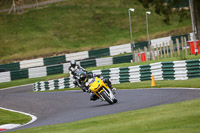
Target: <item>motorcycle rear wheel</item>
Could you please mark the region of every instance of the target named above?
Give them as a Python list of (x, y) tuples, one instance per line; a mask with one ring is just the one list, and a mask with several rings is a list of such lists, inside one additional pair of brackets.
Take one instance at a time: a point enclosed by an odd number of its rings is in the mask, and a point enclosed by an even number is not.
[(105, 100), (110, 104), (113, 104), (114, 103), (112, 99), (111, 100), (103, 90), (101, 93), (100, 93)]

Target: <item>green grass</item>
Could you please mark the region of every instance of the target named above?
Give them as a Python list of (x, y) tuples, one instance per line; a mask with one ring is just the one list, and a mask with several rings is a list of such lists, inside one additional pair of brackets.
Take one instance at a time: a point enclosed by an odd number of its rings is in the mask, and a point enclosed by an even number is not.
[[(92, 0), (94, 1), (86, 0), (68, 0), (66, 1), (46, 6), (42, 6), (38, 9), (26, 9), (26, 12), (22, 14), (14, 14), (0, 13), (0, 52), (0, 63), (8, 63), (14, 61), (18, 61), (26, 59), (30, 59), (40, 57), (46, 57), (61, 54), (72, 52), (94, 49), (130, 42), (129, 21), (128, 16), (128, 8), (134, 7), (136, 12), (132, 13), (133, 33), (134, 42), (146, 40), (146, 22), (145, 13), (147, 9), (143, 8), (141, 4), (136, 0), (125, 0), (127, 1), (119, 0)], [(190, 17), (183, 19), (183, 23), (179, 23), (177, 15), (172, 16), (170, 25), (165, 24), (163, 21), (163, 16), (160, 16), (155, 13), (153, 8), (148, 9), (153, 13), (149, 17), (149, 28), (150, 38), (156, 38), (164, 36), (183, 34), (191, 32), (191, 24)], [(189, 17), (189, 10), (188, 15)]]
[[(156, 81), (155, 79), (155, 84), (157, 85), (152, 88), (169, 88), (167, 87), (172, 88), (200, 88), (200, 83), (199, 85), (200, 79), (200, 78), (195, 78), (197, 79), (180, 80), (164, 80)], [(151, 81), (141, 81), (143, 82), (129, 83), (123, 83), (115, 85), (112, 85), (118, 89), (132, 89), (147, 88), (151, 88)]]
[(196, 99), (198, 100), (194, 100), (178, 103), (158, 106), (145, 109), (138, 110), (125, 112), (109, 115), (82, 120), (68, 123), (49, 126), (45, 126), (34, 128), (27, 129), (23, 130), (14, 131), (14, 133), (44, 133), (54, 132), (59, 133), (86, 133), (90, 132), (101, 133), (101, 132), (108, 133), (112, 132), (117, 133), (155, 133), (198, 133), (200, 130), (200, 112), (199, 114), (200, 106), (200, 99)]
[(31, 117), (20, 113), (12, 112), (6, 110), (0, 109), (0, 125), (7, 124), (24, 124), (30, 121), (31, 119)]

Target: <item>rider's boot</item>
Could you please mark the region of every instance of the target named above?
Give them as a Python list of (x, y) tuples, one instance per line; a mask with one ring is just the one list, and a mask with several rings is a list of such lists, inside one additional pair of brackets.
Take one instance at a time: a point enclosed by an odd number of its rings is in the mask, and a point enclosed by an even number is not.
[(117, 93), (116, 92), (116, 88), (113, 88), (112, 85), (107, 86), (112, 90), (113, 94)]
[(93, 93), (90, 93), (90, 101), (94, 101), (98, 99), (99, 99), (99, 97)]
[(73, 81), (73, 83), (75, 86), (79, 86), (78, 85), (77, 81)]

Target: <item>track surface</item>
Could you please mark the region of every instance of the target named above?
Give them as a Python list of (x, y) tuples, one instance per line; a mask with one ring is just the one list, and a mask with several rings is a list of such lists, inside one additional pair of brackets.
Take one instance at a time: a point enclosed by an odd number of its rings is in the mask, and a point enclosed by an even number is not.
[(29, 85), (28, 86), (18, 87), (12, 89), (4, 90), (0, 90), (0, 107), (2, 107), (29, 113), (39, 118), (33, 123), (29, 125), (25, 126), (19, 129), (28, 128), (41, 126), (46, 125), (50, 125), (69, 122), (88, 118), (121, 112), (139, 109), (160, 105), (172, 103), (199, 98), (200, 98), (200, 90), (196, 89), (172, 89), (168, 88), (164, 89), (149, 89), (127, 90), (117, 90), (118, 104), (110, 105), (105, 102), (96, 101), (91, 103), (89, 100), (89, 94), (81, 91), (70, 91), (50, 92), (46, 92), (30, 93), (33, 86)]

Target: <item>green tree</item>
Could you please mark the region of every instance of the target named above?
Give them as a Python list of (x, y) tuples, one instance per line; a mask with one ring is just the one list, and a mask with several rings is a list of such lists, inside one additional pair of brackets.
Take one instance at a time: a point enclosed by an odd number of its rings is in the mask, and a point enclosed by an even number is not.
[[(189, 15), (191, 15), (187, 13), (186, 9), (182, 8), (184, 7), (188, 7), (189, 9), (189, 0), (139, 0), (143, 5), (146, 8), (150, 8), (148, 7), (153, 6), (155, 8), (155, 12), (160, 15), (164, 15), (165, 17), (164, 22), (167, 22), (165, 23), (170, 24), (170, 17), (173, 13), (177, 13), (179, 16), (179, 22), (181, 23), (184, 17)], [(200, 1), (198, 0), (191, 0), (191, 3), (193, 12), (193, 16), (196, 29), (196, 38), (199, 39), (200, 39)]]
[(146, 8), (150, 8), (148, 7), (153, 6), (155, 8), (155, 12), (160, 15), (164, 15), (165, 17), (164, 22), (167, 22), (165, 23), (170, 24), (170, 16), (174, 13), (178, 13), (180, 16), (179, 22), (182, 22), (183, 17), (187, 15), (187, 14), (183, 8), (181, 7), (186, 6), (188, 6), (189, 5), (187, 1), (188, 0), (139, 0), (143, 5)]

